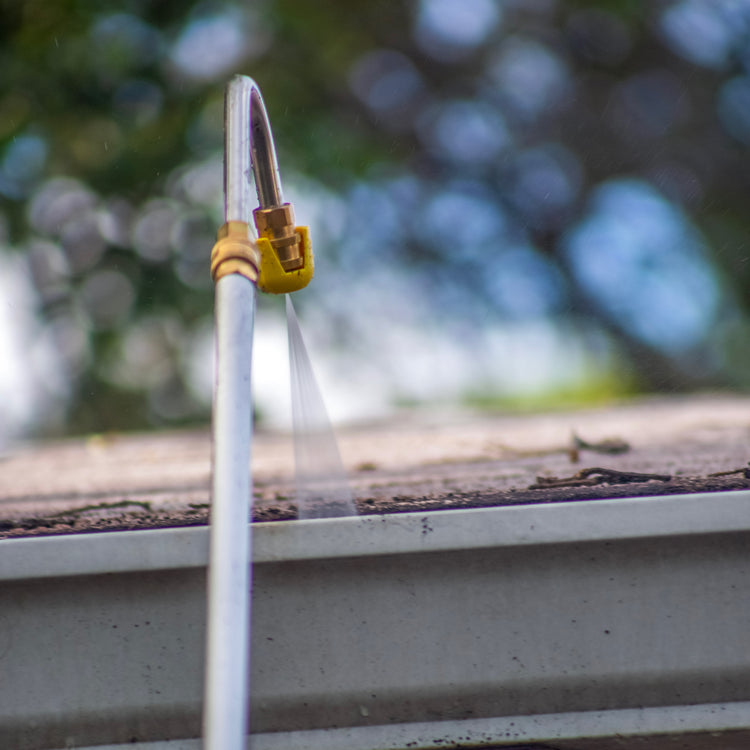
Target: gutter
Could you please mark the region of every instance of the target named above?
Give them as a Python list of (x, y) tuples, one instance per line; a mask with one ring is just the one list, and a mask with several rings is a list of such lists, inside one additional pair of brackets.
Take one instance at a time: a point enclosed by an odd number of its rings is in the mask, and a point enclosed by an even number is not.
[[(369, 750), (455, 746), (538, 746), (575, 750), (662, 747), (668, 738), (680, 738), (679, 747), (728, 749), (750, 745), (750, 491), (253, 524), (253, 586), (251, 726), (254, 750)], [(198, 750), (201, 726), (208, 528), (189, 528), (6, 540), (0, 542), (0, 746), (22, 750), (126, 747), (147, 750)]]

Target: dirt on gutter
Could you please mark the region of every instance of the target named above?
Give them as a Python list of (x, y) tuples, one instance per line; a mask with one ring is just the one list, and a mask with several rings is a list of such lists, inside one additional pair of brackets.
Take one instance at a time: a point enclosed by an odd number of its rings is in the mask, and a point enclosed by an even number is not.
[[(705, 492), (750, 489), (750, 397), (706, 395), (683, 398), (642, 400), (605, 408), (531, 415), (408, 412), (385, 422), (338, 430), (341, 451), (360, 515)], [(18, 446), (0, 456), (0, 538), (156, 528), (207, 524), (210, 505), (210, 433), (203, 431), (133, 435), (99, 435), (81, 439)], [(296, 519), (291, 436), (260, 431), (253, 440), (254, 521)]]

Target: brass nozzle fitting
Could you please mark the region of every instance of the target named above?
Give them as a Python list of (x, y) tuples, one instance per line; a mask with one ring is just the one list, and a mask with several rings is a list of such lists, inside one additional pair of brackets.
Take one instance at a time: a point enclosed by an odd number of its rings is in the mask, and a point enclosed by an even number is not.
[(293, 209), (291, 203), (286, 203), (281, 206), (266, 209), (260, 208), (253, 211), (254, 218), (259, 237), (268, 239), (275, 252), (284, 271), (289, 272), (302, 268), (304, 264), (304, 258), (301, 238), (295, 229)]
[(257, 284), (260, 261), (260, 252), (255, 241), (250, 235), (249, 226), (246, 222), (231, 221), (224, 224), (217, 233), (217, 241), (212, 250), (211, 257), (211, 274), (214, 282), (227, 275), (235, 273), (243, 275), (251, 281)]

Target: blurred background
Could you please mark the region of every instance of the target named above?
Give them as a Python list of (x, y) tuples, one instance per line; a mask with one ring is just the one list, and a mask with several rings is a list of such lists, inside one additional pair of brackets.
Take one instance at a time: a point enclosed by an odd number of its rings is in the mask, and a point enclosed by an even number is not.
[[(0, 19), (0, 436), (56, 435), (206, 423), (211, 412), (213, 287), (207, 261), (222, 216), (223, 86), (234, 73), (250, 74), (263, 89), (276, 141), (285, 196), (294, 203), (298, 222), (311, 225), (316, 261), (315, 283), (293, 297), (334, 421), (378, 416), (408, 404), (510, 409), (598, 403), (632, 394), (716, 389), (747, 390), (750, 382), (750, 0), (617, 1), (485, 0), (191, 2), (187, 0), (1, 0)], [(257, 414), (262, 424), (283, 425), (289, 409), (283, 300), (264, 296), (259, 302), (255, 357)]]

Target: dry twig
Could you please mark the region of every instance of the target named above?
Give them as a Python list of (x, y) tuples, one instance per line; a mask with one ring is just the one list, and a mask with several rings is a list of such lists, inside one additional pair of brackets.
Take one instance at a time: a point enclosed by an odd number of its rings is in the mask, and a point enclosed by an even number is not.
[(672, 479), (672, 475), (650, 473), (630, 472), (598, 467), (593, 467), (580, 470), (570, 477), (561, 478), (557, 477), (537, 477), (536, 483), (530, 485), (527, 489), (540, 489), (564, 487), (573, 487), (592, 486), (600, 484), (618, 484), (648, 482), (652, 480), (666, 482)]

